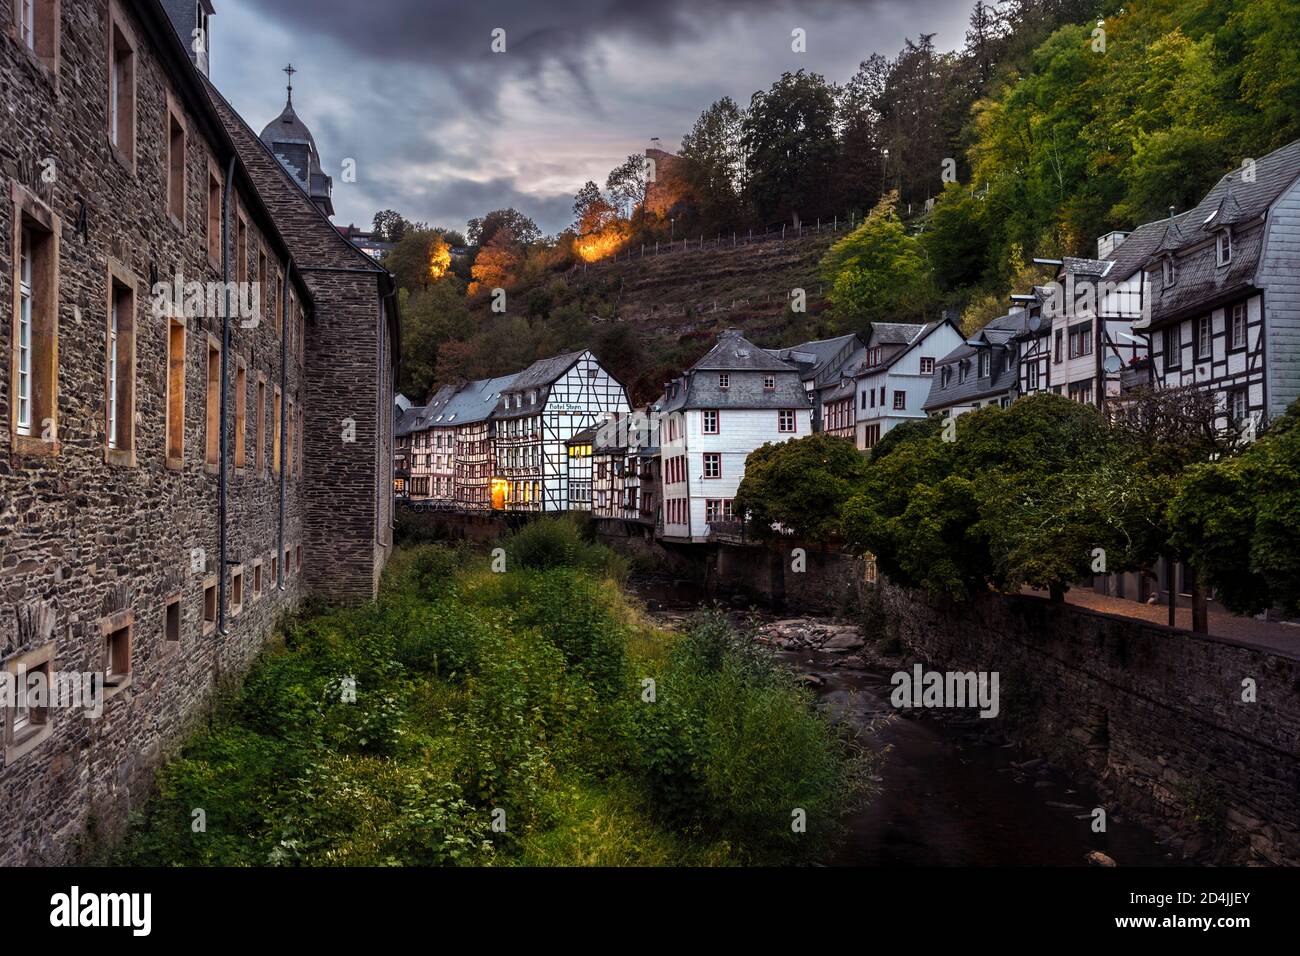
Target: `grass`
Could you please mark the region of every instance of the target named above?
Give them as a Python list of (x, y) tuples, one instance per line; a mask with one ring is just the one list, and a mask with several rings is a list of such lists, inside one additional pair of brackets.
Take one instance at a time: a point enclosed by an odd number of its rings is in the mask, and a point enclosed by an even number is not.
[[(701, 617), (682, 636), (654, 626), (618, 587), (623, 564), (581, 537), (580, 528), (540, 522), (505, 542), (508, 571), (494, 573), (490, 556), (433, 544), (400, 549), (389, 564), (379, 600), (362, 608), (304, 613), (263, 650), (243, 684), (223, 699), (210, 720), (158, 774), (156, 793), (110, 862), (155, 865), (721, 865), (792, 862), (816, 856), (837, 836), (837, 820), (863, 794), (864, 758), (819, 714), (793, 678), (752, 651), (719, 617)], [(793, 834), (789, 820), (796, 807), (809, 815), (808, 833)]]

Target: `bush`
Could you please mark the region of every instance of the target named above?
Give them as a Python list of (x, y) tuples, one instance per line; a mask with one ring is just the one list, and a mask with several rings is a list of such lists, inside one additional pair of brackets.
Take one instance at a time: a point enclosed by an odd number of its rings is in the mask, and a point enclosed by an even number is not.
[[(852, 791), (849, 755), (789, 676), (732, 633), (721, 617), (703, 619), (669, 651), (663, 633), (638, 624), (620, 591), (589, 571), (565, 566), (498, 573), (455, 569), (456, 551), (421, 547), (395, 557), (377, 603), (295, 618), (282, 639), (259, 654), (242, 688), (221, 702), (210, 721), (158, 775), (158, 794), (133, 822), (134, 837), (110, 860), (151, 865), (457, 865), (503, 861), (705, 863), (790, 859), (810, 851)], [(798, 806), (810, 815), (810, 837), (789, 833), (789, 814)], [(655, 676), (659, 702), (643, 704), (634, 674)], [(493, 831), (495, 812), (504, 810), (506, 829)]]
[(560, 567), (582, 569), (595, 574), (605, 574), (621, 582), (627, 578), (627, 563), (611, 550), (585, 537), (576, 519), (546, 517), (528, 523), (510, 536), (505, 543), (508, 568), (544, 570)]
[[(789, 672), (758, 650), (752, 641), (740, 640), (717, 613), (699, 617), (673, 652), (657, 682), (655, 702), (638, 708), (633, 719), (633, 749), (641, 780), (656, 807), (675, 825), (690, 830), (716, 832), (746, 848), (759, 859), (783, 859), (810, 855), (825, 847), (840, 831), (842, 815), (863, 791), (865, 761), (812, 705), (810, 697)], [(794, 833), (791, 824), (795, 810), (803, 810), (809, 825), (806, 833)]]

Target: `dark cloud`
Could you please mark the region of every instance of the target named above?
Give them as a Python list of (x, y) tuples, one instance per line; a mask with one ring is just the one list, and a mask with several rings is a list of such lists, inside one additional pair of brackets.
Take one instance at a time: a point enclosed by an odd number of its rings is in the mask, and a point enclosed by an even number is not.
[[(894, 55), (906, 36), (937, 31), (940, 46), (959, 46), (971, 0), (520, 0), (454, 3), (413, 0), (218, 0), (213, 29), (213, 79), (253, 126), (260, 129), (283, 106), (283, 75), (275, 72), (290, 59), (300, 71), (295, 78), (295, 106), (314, 132), (325, 168), (336, 175), (336, 221), (367, 223), (377, 208), (395, 207), (411, 218), (462, 228), (465, 219), (513, 204), (553, 233), (568, 224), (573, 193), (587, 178), (603, 183), (607, 171), (656, 135), (673, 149), (701, 110), (723, 94), (743, 103), (787, 69), (809, 68), (841, 82), (873, 51)], [(798, 25), (808, 33), (808, 54), (790, 52), (790, 30)], [(357, 160), (358, 182), (342, 184), (337, 172), (344, 157)], [(506, 30), (507, 53), (490, 52), (494, 28)]]

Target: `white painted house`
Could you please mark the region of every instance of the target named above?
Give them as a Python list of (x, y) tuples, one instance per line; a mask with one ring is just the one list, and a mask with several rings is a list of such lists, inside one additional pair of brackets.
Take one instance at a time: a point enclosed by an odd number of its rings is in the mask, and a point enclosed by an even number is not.
[(734, 500), (749, 453), (765, 444), (809, 435), (812, 430), (812, 399), (802, 383), (799, 369), (746, 340), (738, 330), (725, 330), (713, 348), (681, 376), (669, 383), (658, 405), (662, 492), (662, 535), (667, 539), (697, 542), (708, 541), (711, 523), (732, 520)]
[(946, 319), (924, 324), (874, 323), (866, 344), (865, 357), (854, 373), (856, 400), (856, 445), (861, 450), (869, 450), (891, 429), (902, 421), (926, 417), (924, 406), (928, 397), (937, 361), (950, 353), (965, 341), (958, 326), (952, 319)]
[(509, 511), (558, 512), (569, 508), (568, 470), (569, 461), (567, 441), (580, 431), (631, 411), (625, 387), (608, 373), (588, 349), (537, 361), (515, 377), (502, 391), (499, 403), (493, 414), (495, 467), (493, 505)]

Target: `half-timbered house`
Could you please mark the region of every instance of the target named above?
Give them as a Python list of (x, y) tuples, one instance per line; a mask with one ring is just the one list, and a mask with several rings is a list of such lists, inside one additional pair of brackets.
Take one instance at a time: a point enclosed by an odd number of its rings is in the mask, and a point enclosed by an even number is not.
[(1196, 208), (1164, 221), (1161, 242), (1145, 264), (1150, 316), (1138, 329), (1150, 342), (1154, 383), (1164, 387), (1192, 386), (1213, 391), (1219, 399), (1221, 428), (1242, 428), (1248, 423), (1279, 416), (1300, 394), (1300, 230), (1300, 141), (1296, 141), (1222, 177)]
[(484, 511), (500, 506), (494, 499), (493, 475), (492, 426), (491, 417), (501, 399), (502, 391), (517, 378), (516, 374), (472, 381), (458, 390), (443, 411), (446, 423), (454, 430), (453, 472), (455, 508), (466, 511)]
[(589, 350), (581, 350), (538, 361), (520, 373), (503, 392), (493, 416), (496, 478), (504, 483), (503, 507), (509, 511), (556, 512), (568, 509), (568, 458), (566, 442), (576, 433), (616, 415), (631, 412), (625, 387), (606, 371)]

